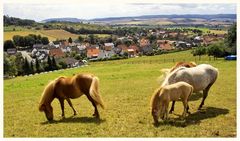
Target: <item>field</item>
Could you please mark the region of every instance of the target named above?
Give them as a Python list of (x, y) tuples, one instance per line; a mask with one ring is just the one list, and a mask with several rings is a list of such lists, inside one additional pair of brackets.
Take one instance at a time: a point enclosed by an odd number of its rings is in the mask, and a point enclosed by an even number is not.
[[(181, 52), (156, 56), (135, 58), (124, 60), (101, 62), (90, 63), (89, 66), (59, 71), (27, 77), (19, 77), (8, 80), (4, 80), (4, 137), (236, 137), (236, 61), (226, 61), (219, 59), (214, 61), (206, 56), (203, 56), (201, 61), (191, 55), (189, 50)], [(169, 68), (174, 65), (174, 61), (196, 61), (196, 63), (208, 63), (218, 68), (220, 73), (216, 82), (212, 87), (201, 111), (196, 111), (202, 99), (201, 93), (192, 95), (190, 102), (190, 110), (191, 114), (184, 120), (179, 117), (183, 111), (181, 102), (176, 102), (174, 114), (170, 114), (170, 121), (161, 122), (160, 126), (156, 127), (153, 124), (153, 120), (150, 111), (150, 99), (153, 92), (159, 85), (158, 78), (161, 74), (161, 68)], [(100, 92), (106, 105), (106, 110), (100, 110), (101, 120), (98, 120), (92, 117), (93, 108), (85, 96), (72, 100), (74, 107), (78, 112), (78, 116), (72, 117), (73, 112), (65, 101), (65, 105), (66, 119), (61, 119), (59, 115), (61, 114), (60, 106), (58, 101), (54, 100), (52, 104), (54, 111), (54, 122), (47, 122), (44, 113), (38, 112), (38, 102), (45, 85), (51, 80), (61, 75), (70, 76), (77, 73), (83, 73), (86, 72), (96, 74), (100, 79)]]
[[(51, 41), (54, 41), (58, 39), (67, 39), (70, 37), (73, 39), (77, 39), (80, 35), (71, 33), (67, 31), (60, 29), (46, 30), (40, 29), (42, 30), (36, 30), (31, 28), (29, 29), (25, 27), (17, 26), (6, 26), (8, 27), (4, 27), (4, 41), (7, 40), (11, 40), (14, 35), (17, 35), (26, 36), (30, 34), (34, 34), (39, 35), (46, 37)], [(81, 24), (77, 26), (78, 25), (74, 24), (73, 27), (78, 28), (84, 27), (85, 28), (89, 26), (90, 27), (92, 27), (89, 29), (95, 29), (97, 30), (98, 28), (101, 29), (101, 26), (95, 25), (85, 25)], [(98, 38), (103, 38), (111, 36), (108, 34), (95, 34), (93, 35), (100, 37)], [(88, 35), (82, 34), (81, 34), (82, 37), (86, 37)], [(59, 26), (63, 26), (61, 23)], [(14, 32), (13, 30), (14, 28)]]

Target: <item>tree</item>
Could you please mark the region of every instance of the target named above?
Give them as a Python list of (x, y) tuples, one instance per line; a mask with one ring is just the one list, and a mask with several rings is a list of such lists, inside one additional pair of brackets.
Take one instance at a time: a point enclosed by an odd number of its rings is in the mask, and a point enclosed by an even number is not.
[(14, 43), (16, 46), (20, 46), (20, 40), (21, 36), (19, 35), (14, 35), (12, 38)]
[(63, 69), (67, 68), (67, 64), (63, 61), (60, 61), (59, 64), (62, 69)]
[(35, 65), (36, 69), (36, 72), (39, 73), (41, 72), (40, 68), (40, 64), (38, 59), (36, 57), (36, 65), (35, 63), (36, 67)]
[(201, 60), (201, 56), (205, 54), (206, 54), (206, 48), (202, 47), (200, 47), (196, 48), (196, 49), (192, 51), (193, 56), (197, 56), (198, 55), (199, 56), (199, 60)]
[(227, 50), (229, 50), (228, 52), (232, 54), (236, 55), (236, 42), (237, 38), (236, 27), (236, 23), (234, 23), (230, 28), (228, 31), (227, 37), (225, 38), (225, 42), (227, 46)]
[(88, 42), (91, 44), (95, 44), (96, 42), (95, 43), (95, 38), (93, 34), (90, 34), (88, 37)]
[(49, 71), (53, 70), (52, 67), (52, 62), (50, 56), (48, 56), (47, 65), (47, 69), (46, 67), (47, 71)]
[(54, 56), (52, 56), (52, 70), (57, 70), (58, 68), (57, 64), (55, 60)]
[(6, 53), (4, 53), (4, 75), (9, 76), (13, 76), (17, 75), (16, 58), (16, 57), (12, 55), (10, 56)]
[(23, 69), (24, 71), (24, 75), (27, 75), (31, 73), (31, 71), (29, 63), (26, 57), (24, 60), (24, 65)]
[(30, 74), (34, 74), (35, 73), (35, 69), (32, 61), (30, 64)]
[(224, 48), (224, 47), (223, 43), (215, 43), (217, 44), (213, 44), (209, 46), (207, 52), (208, 56), (214, 56), (214, 60), (215, 59), (218, 57), (223, 57), (225, 53)]
[(21, 53), (19, 52), (15, 55), (16, 57), (16, 61), (15, 59), (17, 70), (17, 75), (20, 76), (18, 75), (23, 75), (24, 73), (24, 59)]
[(15, 48), (15, 45), (12, 40), (6, 40), (4, 43), (4, 51), (7, 51), (7, 49), (14, 48)]
[(84, 41), (84, 38), (82, 36), (78, 36), (78, 39), (80, 43)]
[(32, 47), (35, 43), (35, 39), (31, 36), (25, 36), (24, 38), (25, 42), (25, 46), (29, 46)]
[(73, 38), (69, 37), (68, 42), (71, 43), (72, 43), (72, 39)]
[(41, 40), (42, 44), (46, 45), (49, 44), (49, 39), (46, 37), (42, 37)]

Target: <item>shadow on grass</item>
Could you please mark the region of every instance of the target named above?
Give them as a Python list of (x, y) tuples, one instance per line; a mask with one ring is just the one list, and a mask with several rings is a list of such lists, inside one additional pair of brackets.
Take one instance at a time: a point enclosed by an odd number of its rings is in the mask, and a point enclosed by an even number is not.
[(180, 117), (174, 119), (170, 119), (166, 121), (160, 121), (159, 124), (153, 126), (158, 127), (160, 127), (162, 125), (169, 125), (179, 127), (186, 127), (190, 125), (199, 124), (200, 124), (202, 120), (212, 118), (214, 118), (220, 115), (225, 115), (229, 113), (229, 110), (227, 109), (218, 108), (214, 107), (208, 107), (205, 109), (203, 109), (194, 113), (190, 114), (184, 119), (181, 118), (181, 115), (177, 115)]
[(196, 92), (198, 93), (194, 93), (190, 96), (189, 101), (196, 101), (202, 98), (203, 96), (204, 95), (200, 92)]
[(59, 119), (61, 120), (46, 121), (41, 123), (42, 124), (50, 124), (65, 123), (92, 123), (99, 124), (105, 122), (106, 120), (101, 119), (94, 117), (78, 117), (72, 116), (68, 118)]

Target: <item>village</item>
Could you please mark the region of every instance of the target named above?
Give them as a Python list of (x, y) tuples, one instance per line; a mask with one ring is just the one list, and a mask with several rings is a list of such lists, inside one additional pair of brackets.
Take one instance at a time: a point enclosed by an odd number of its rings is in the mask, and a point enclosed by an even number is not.
[(29, 63), (36, 64), (36, 60), (42, 63), (48, 61), (48, 56), (55, 59), (57, 64), (61, 64), (63, 65), (57, 68), (67, 68), (78, 67), (85, 64), (89, 61), (99, 61), (112, 60), (126, 58), (138, 57), (144, 55), (158, 55), (169, 52), (174, 51), (185, 50), (190, 49), (194, 47), (207, 46), (214, 43), (224, 39), (225, 34), (215, 34), (213, 33), (203, 34), (197, 30), (197, 32), (194, 30), (169, 30), (163, 30), (151, 29), (144, 33), (127, 34), (121, 37), (115, 38), (110, 38), (110, 42), (95, 42), (95, 44), (91, 44), (88, 40), (84, 40), (81, 42), (77, 39), (73, 41), (70, 37), (68, 40), (62, 40), (55, 43), (51, 41), (46, 45), (42, 44), (35, 44), (30, 48), (25, 49), (17, 50), (17, 48), (11, 48), (6, 51), (10, 55), (14, 55), (18, 52), (22, 53), (22, 57), (27, 59)]

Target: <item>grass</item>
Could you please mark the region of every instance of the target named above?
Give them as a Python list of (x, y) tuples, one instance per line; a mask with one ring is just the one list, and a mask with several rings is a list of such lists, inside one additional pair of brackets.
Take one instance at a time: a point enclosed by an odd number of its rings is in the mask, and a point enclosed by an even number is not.
[[(197, 109), (202, 99), (201, 93), (193, 95), (190, 101), (190, 110), (191, 114), (185, 120), (181, 120), (179, 116), (183, 111), (181, 102), (176, 103), (174, 114), (170, 114), (170, 121), (163, 122), (157, 127), (153, 126), (153, 120), (150, 111), (150, 99), (153, 92), (159, 85), (157, 79), (161, 74), (160, 69), (173, 67), (175, 61), (195, 61), (195, 58), (187, 51), (174, 53), (157, 56), (135, 58), (124, 60), (100, 62), (91, 63), (86, 67), (72, 69), (31, 76), (32, 77), (19, 77), (8, 80), (4, 80), (4, 137), (236, 137), (236, 61), (225, 61), (221, 59), (209, 61), (208, 56), (203, 56), (201, 61), (196, 60), (197, 63), (207, 63), (211, 64), (219, 69), (220, 74), (215, 84), (211, 88), (202, 111), (198, 113)], [(100, 109), (101, 121), (92, 117), (93, 108), (85, 96), (72, 100), (74, 106), (79, 114), (72, 118), (73, 111), (65, 102), (66, 119), (61, 119), (59, 115), (61, 114), (60, 106), (58, 101), (54, 100), (52, 104), (54, 111), (55, 122), (47, 122), (44, 113), (38, 112), (38, 102), (45, 85), (51, 80), (61, 75), (68, 76), (78, 73), (83, 73), (86, 72), (96, 74), (100, 79), (100, 92), (104, 100), (107, 107), (104, 111)]]

